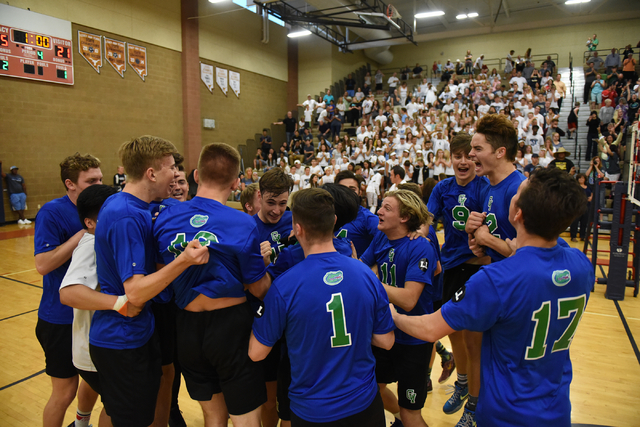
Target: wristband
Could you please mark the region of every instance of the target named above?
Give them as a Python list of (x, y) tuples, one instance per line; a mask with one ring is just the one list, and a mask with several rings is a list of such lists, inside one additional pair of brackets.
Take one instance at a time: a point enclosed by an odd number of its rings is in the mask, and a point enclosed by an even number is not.
[(124, 316), (126, 316), (127, 312), (127, 305), (128, 299), (126, 295), (119, 295), (117, 299), (112, 309), (112, 310), (116, 311)]

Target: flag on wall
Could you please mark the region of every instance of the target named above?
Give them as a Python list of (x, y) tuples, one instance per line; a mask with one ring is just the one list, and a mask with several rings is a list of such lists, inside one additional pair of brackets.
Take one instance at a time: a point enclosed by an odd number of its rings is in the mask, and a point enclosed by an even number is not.
[(125, 42), (123, 42), (111, 39), (105, 37), (105, 58), (112, 66), (120, 76), (124, 78), (124, 72), (126, 71), (125, 50)]
[(201, 73), (201, 79), (210, 92), (212, 92), (214, 88), (214, 79), (213, 75), (214, 71), (214, 66), (200, 63)]
[(128, 56), (128, 61), (130, 65), (136, 72), (140, 76), (143, 81), (145, 81), (145, 76), (147, 76), (147, 61), (146, 48), (129, 43), (127, 44)]
[(102, 36), (80, 31), (78, 31), (78, 48), (79, 52), (85, 59), (92, 66), (96, 72), (100, 73), (100, 69), (103, 65), (102, 60)]
[(226, 97), (228, 90), (228, 71), (229, 70), (216, 67), (216, 81), (218, 85)]
[(240, 91), (240, 74), (237, 72), (229, 71), (229, 83), (232, 90), (239, 99)]

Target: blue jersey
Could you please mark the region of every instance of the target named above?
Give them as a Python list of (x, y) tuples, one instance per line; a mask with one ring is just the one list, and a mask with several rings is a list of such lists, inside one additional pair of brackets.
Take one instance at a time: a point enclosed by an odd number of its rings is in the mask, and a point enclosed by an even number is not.
[(255, 320), (253, 327), (254, 334), (258, 341), (267, 346), (273, 346), (283, 334), (287, 337), (288, 351), (291, 362), (291, 383), (289, 390), (292, 411), (302, 419), (318, 423), (335, 421), (363, 411), (370, 405), (378, 391), (375, 375), (375, 361), (370, 343), (373, 334), (385, 334), (395, 329), (390, 313), (386, 292), (374, 274), (363, 263), (335, 252), (312, 254), (280, 276), (273, 283), (266, 296), (264, 316)]
[[(280, 253), (275, 264), (270, 264), (268, 271), (274, 280), (275, 279), (290, 268), (304, 260), (304, 252), (302, 248), (299, 244), (294, 244), (296, 245), (289, 246), (283, 249)], [(334, 238), (333, 243), (334, 247), (338, 253), (350, 257), (352, 256), (351, 241), (345, 238)]]
[(595, 278), (590, 261), (578, 250), (557, 245), (552, 248), (523, 247), (510, 257), (498, 263), (484, 267), (467, 282), (464, 292), (444, 305), (441, 310), (443, 318), (449, 326), (456, 330), (483, 331), (481, 388), (476, 415), (477, 425), (506, 426), (567, 426), (571, 425), (569, 391), (572, 374), (568, 350), (590, 294)]
[[(483, 205), (483, 212), (487, 213), (485, 223), (488, 227), (491, 234), (503, 240), (516, 238), (516, 231), (509, 221), (509, 208), (512, 197), (516, 194), (521, 182), (526, 179), (523, 174), (516, 170), (495, 186), (489, 186)], [(505, 257), (491, 248), (487, 248), (486, 252), (491, 258), (492, 262), (496, 262), (505, 259)]]
[(178, 199), (168, 198), (161, 201), (152, 201), (149, 205), (149, 209), (153, 217), (158, 213), (162, 211), (166, 208), (181, 203)]
[(336, 235), (337, 237), (348, 238), (353, 242), (356, 249), (357, 255), (359, 257), (364, 253), (377, 233), (378, 229), (379, 218), (367, 209), (361, 206), (359, 206), (358, 214), (355, 220), (344, 225)]
[[(108, 198), (100, 210), (95, 236), (96, 265), (101, 292), (110, 295), (125, 295), (124, 282), (135, 275), (147, 275), (156, 271), (156, 262), (152, 232), (152, 222), (148, 203), (126, 192), (120, 192)], [(148, 302), (139, 315), (132, 318), (126, 317), (113, 310), (95, 311), (90, 331), (90, 343), (95, 346), (114, 349), (129, 349), (138, 348), (145, 344), (154, 333), (154, 318)]]
[(465, 230), (466, 222), (471, 211), (482, 212), (483, 205), (489, 186), (488, 180), (477, 176), (465, 186), (460, 186), (454, 177), (438, 182), (431, 194), (427, 204), (429, 212), (433, 214), (435, 218), (443, 217), (445, 240), (441, 251), (443, 269), (449, 269), (461, 264), (474, 257), (469, 247), (468, 240), (468, 235)]
[[(360, 259), (368, 266), (377, 265), (379, 278), (384, 284), (401, 288), (405, 287), (405, 282), (410, 281), (420, 282), (426, 284), (414, 308), (409, 313), (396, 306), (398, 313), (414, 316), (432, 313), (434, 297), (433, 275), (437, 265), (437, 259), (434, 248), (427, 239), (419, 238), (411, 241), (408, 236), (397, 240), (390, 241), (383, 232), (379, 231), (368, 248)], [(398, 330), (395, 336), (395, 341), (401, 344), (414, 345), (426, 343), (409, 335), (402, 331)]]
[[(67, 195), (44, 204), (37, 214), (35, 222), (34, 249), (34, 255), (51, 251), (63, 244), (83, 228), (78, 216), (76, 205), (72, 203)], [(59, 296), (60, 286), (70, 264), (71, 258), (59, 267), (43, 276), (43, 291), (38, 312), (38, 317), (48, 322), (56, 324), (71, 324), (73, 320), (73, 308), (61, 304)]]
[(176, 304), (181, 308), (185, 307), (200, 294), (213, 298), (237, 298), (245, 296), (244, 285), (254, 283), (263, 277), (266, 270), (260, 251), (260, 242), (255, 221), (242, 212), (224, 205), (214, 200), (195, 196), (191, 201), (183, 202), (162, 211), (156, 220), (154, 234), (160, 256), (165, 264), (172, 262), (184, 249), (191, 240), (198, 240), (209, 247), (210, 256), (207, 264), (190, 267), (173, 281)]
[[(443, 293), (443, 284), (444, 270), (443, 270), (433, 278), (433, 301), (441, 301)], [(427, 236), (431, 244), (436, 255), (436, 260), (441, 262), (441, 250), (437, 236), (436, 231), (434, 226), (430, 226), (429, 229), (428, 236)], [(434, 266), (434, 272), (437, 268), (437, 266)]]
[(288, 238), (292, 230), (292, 215), (291, 211), (285, 211), (279, 221), (275, 224), (265, 223), (259, 218), (259, 214), (255, 214), (254, 217), (258, 230), (258, 237), (260, 242), (268, 241), (272, 247), (271, 258), (271, 263), (275, 263), (276, 260), (284, 246), (284, 244), (280, 241)]

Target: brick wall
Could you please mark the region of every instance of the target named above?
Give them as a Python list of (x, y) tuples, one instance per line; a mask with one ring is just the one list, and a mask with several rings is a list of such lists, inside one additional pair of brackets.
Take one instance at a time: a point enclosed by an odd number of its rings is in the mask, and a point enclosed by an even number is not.
[[(59, 163), (65, 157), (75, 152), (90, 153), (101, 159), (105, 183), (110, 183), (118, 165), (117, 150), (121, 143), (131, 138), (145, 134), (154, 134), (170, 140), (182, 151), (183, 145), (181, 69), (181, 61), (179, 52), (98, 30), (73, 24), (75, 86), (69, 86), (5, 77), (0, 78), (0, 97), (3, 101), (0, 107), (0, 157), (5, 173), (11, 165), (18, 165), (28, 187), (27, 218), (36, 217), (37, 206), (66, 193), (59, 177)], [(106, 61), (99, 75), (77, 51), (77, 33), (78, 29), (147, 47), (148, 75), (144, 82), (129, 66), (122, 79)], [(11, 212), (5, 191), (5, 221), (16, 221), (18, 216)]]

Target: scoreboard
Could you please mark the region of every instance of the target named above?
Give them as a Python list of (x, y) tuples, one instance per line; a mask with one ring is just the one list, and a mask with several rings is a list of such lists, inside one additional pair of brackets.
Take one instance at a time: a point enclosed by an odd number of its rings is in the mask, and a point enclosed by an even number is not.
[[(70, 23), (58, 19), (5, 5), (0, 5), (0, 76), (15, 77), (70, 85), (74, 84), (72, 42)], [(68, 23), (68, 36), (65, 27), (64, 22)], [(4, 13), (6, 9), (11, 13)]]

